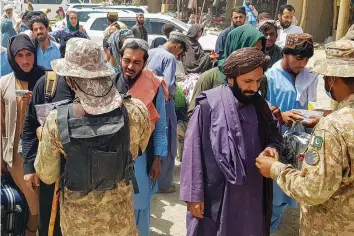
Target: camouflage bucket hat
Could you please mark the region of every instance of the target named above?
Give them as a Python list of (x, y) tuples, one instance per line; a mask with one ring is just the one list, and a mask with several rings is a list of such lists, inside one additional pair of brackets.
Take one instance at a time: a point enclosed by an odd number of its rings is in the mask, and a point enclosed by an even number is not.
[(89, 79), (110, 76), (114, 74), (114, 70), (106, 65), (101, 59), (101, 50), (99, 46), (92, 41), (87, 39), (81, 38), (71, 38), (67, 43), (65, 53), (65, 58), (54, 60), (51, 63), (53, 71), (57, 74), (61, 76), (71, 77), (75, 77)]
[(311, 70), (325, 76), (346, 77), (354, 77), (354, 41), (348, 40), (339, 40), (334, 42), (329, 43), (325, 46), (326, 56), (326, 60), (320, 60), (315, 62), (315, 67)]
[(80, 102), (84, 109), (88, 114), (97, 115), (107, 113), (121, 107), (122, 103), (122, 99), (119, 93), (115, 87), (111, 77), (103, 77), (93, 79), (79, 78), (74, 78), (70, 77), (77, 88), (76, 93), (80, 100)]

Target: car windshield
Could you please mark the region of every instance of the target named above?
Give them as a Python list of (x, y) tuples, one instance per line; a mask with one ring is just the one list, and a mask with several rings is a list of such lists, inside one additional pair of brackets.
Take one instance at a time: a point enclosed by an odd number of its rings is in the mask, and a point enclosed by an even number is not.
[(177, 25), (181, 26), (183, 29), (183, 30), (188, 31), (190, 27), (191, 26), (175, 18), (171, 18), (170, 21)]
[(137, 13), (144, 13), (144, 11), (142, 9), (138, 8), (121, 8), (124, 9)]
[(82, 22), (87, 22), (90, 17), (89, 14), (94, 13), (106, 13), (106, 11), (93, 11), (95, 12), (91, 11), (77, 11), (77, 15), (78, 15), (79, 22), (84, 23)]

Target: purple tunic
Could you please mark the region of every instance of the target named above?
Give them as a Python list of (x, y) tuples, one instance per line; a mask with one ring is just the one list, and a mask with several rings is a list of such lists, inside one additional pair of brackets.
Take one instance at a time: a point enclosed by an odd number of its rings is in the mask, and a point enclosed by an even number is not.
[[(253, 105), (244, 106), (238, 112), (240, 123), (242, 130), (245, 147), (246, 157), (243, 161), (243, 166), (247, 175), (243, 184), (232, 184), (226, 180), (215, 158), (210, 137), (210, 130), (212, 129), (211, 114), (210, 109), (202, 109), (201, 107), (208, 107), (207, 99), (203, 99), (195, 109), (193, 114), (189, 121), (186, 135), (181, 172), (181, 192), (180, 196), (181, 200), (188, 202), (204, 202), (204, 219), (196, 219), (187, 211), (187, 235), (190, 236), (232, 236), (263, 236), (268, 234), (269, 228), (265, 224), (265, 216), (264, 179), (255, 165), (255, 158), (262, 152), (264, 148), (259, 137), (257, 115)], [(224, 112), (222, 108), (220, 112)]]

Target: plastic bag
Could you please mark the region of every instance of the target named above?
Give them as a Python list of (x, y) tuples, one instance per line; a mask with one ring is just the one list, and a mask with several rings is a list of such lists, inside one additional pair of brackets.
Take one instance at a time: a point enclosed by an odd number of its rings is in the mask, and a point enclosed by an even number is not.
[(280, 161), (285, 164), (289, 164), (293, 165), (296, 169), (301, 169), (301, 161), (297, 158), (296, 157), (297, 155), (304, 152), (308, 146), (311, 135), (305, 132), (305, 130), (304, 126), (300, 123), (297, 123), (294, 125), (288, 130), (283, 134), (283, 150), (282, 154), (280, 158)]

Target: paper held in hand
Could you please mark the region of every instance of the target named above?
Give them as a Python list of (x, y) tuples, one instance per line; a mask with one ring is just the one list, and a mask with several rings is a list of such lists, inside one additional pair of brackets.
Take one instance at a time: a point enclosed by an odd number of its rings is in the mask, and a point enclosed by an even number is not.
[(323, 117), (324, 112), (320, 111), (310, 110), (298, 109), (294, 109), (295, 111), (299, 111), (302, 115), (303, 118), (302, 123), (305, 122), (305, 123), (310, 122), (310, 118), (313, 117)]

